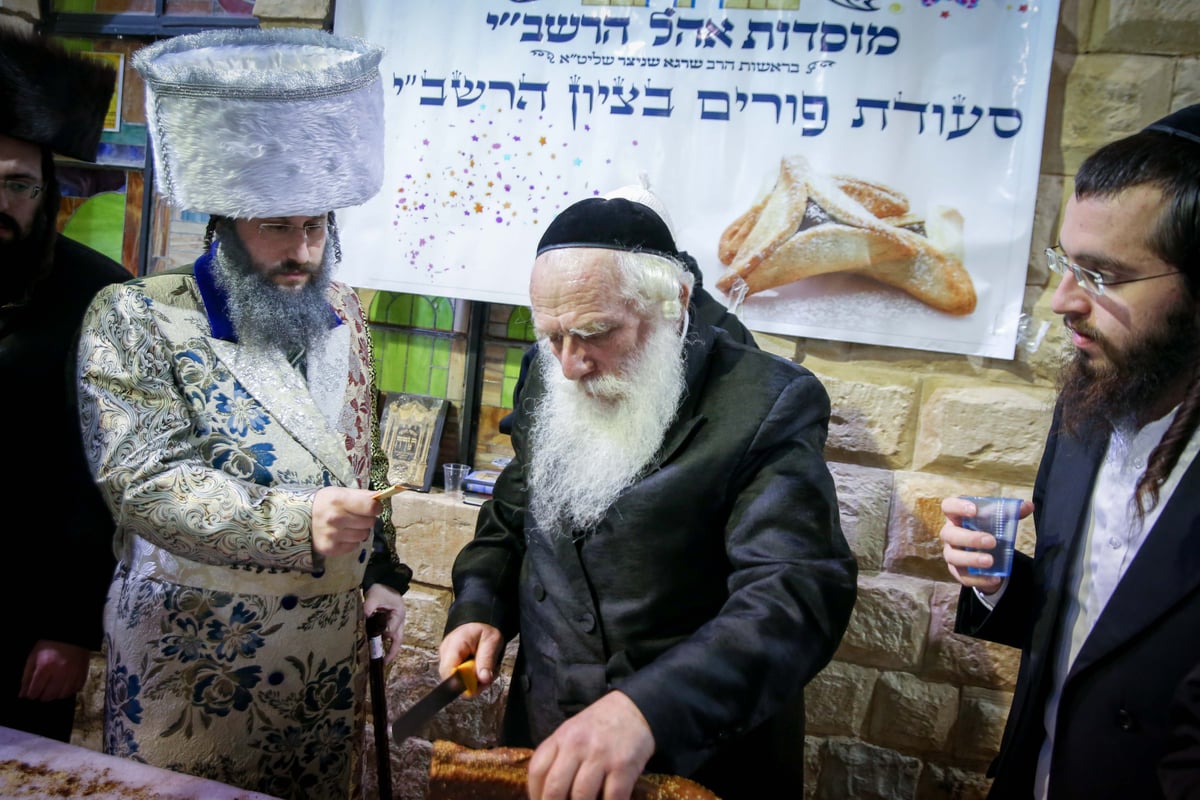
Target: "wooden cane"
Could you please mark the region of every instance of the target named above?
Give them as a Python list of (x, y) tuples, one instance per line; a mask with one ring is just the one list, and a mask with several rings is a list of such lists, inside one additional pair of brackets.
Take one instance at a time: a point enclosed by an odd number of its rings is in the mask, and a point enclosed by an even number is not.
[(383, 635), (386, 630), (389, 613), (387, 609), (379, 609), (369, 616), (366, 623), (370, 657), (369, 662), (369, 673), (372, 709), (373, 713), (379, 794), (380, 800), (393, 800), (390, 764), (389, 724), (386, 704), (385, 659)]

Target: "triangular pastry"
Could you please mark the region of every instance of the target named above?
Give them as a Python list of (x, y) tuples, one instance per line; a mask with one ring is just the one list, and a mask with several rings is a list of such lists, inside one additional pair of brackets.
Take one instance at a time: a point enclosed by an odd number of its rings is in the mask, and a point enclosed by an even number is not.
[(971, 278), (962, 265), (962, 216), (953, 209), (939, 208), (926, 220), (910, 214), (907, 198), (883, 186), (843, 176), (829, 177), (814, 174), (803, 156), (784, 158), (775, 188), (725, 229), (718, 243), (718, 255), (730, 268), (717, 282), (718, 289), (730, 296), (744, 284), (747, 295), (821, 274), (852, 271), (896, 287), (939, 310), (958, 315), (973, 312), (977, 298)]

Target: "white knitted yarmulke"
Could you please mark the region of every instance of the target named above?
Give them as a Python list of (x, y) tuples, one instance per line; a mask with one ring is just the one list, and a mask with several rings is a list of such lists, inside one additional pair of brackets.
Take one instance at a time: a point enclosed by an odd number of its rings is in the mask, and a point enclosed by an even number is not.
[(622, 186), (612, 190), (602, 195), (605, 199), (622, 198), (645, 205), (655, 211), (667, 226), (674, 238), (675, 234), (674, 226), (670, 216), (663, 202), (650, 188), (647, 177), (643, 172), (639, 177), (639, 183)]

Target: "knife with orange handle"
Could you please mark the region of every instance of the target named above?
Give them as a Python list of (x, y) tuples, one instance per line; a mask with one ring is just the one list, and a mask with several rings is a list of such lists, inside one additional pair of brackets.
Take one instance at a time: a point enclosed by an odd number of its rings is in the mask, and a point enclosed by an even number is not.
[(398, 743), (420, 731), (442, 708), (460, 696), (471, 697), (477, 693), (478, 685), (474, 659), (469, 659), (458, 666), (453, 673), (427, 694), (417, 701), (392, 722), (392, 737)]

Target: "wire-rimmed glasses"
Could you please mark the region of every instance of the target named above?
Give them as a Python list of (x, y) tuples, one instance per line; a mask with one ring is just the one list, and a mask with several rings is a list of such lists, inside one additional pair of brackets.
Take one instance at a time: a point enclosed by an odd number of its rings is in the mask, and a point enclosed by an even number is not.
[(1069, 271), (1079, 286), (1089, 293), (1095, 296), (1103, 296), (1107, 287), (1110, 287), (1178, 274), (1178, 269), (1151, 275), (1120, 279), (1111, 278), (1102, 273), (1081, 266), (1068, 260), (1056, 247), (1049, 247), (1044, 250), (1046, 256), (1049, 269), (1058, 274), (1064, 275)]
[(26, 180), (14, 178), (5, 178), (0, 183), (6, 192), (23, 199), (36, 199), (45, 187)]
[(296, 232), (302, 231), (306, 244), (310, 238), (318, 240), (324, 237), (327, 231), (327, 220), (322, 220), (318, 222), (310, 222), (299, 226), (286, 223), (280, 223), (268, 222), (259, 224), (258, 229), (263, 238), (275, 242), (281, 242), (290, 241)]

